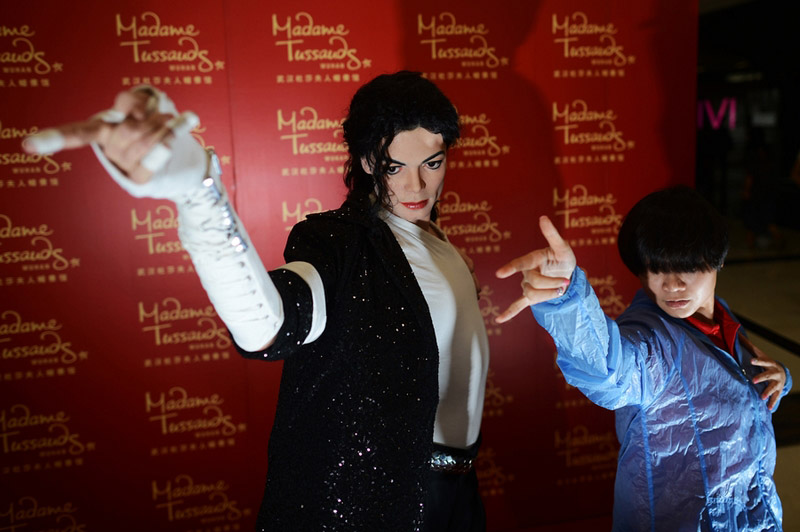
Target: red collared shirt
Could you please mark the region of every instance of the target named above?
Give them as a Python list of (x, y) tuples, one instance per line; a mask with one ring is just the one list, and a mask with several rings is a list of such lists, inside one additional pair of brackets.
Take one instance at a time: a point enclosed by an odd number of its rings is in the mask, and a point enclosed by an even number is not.
[(741, 325), (732, 318), (719, 301), (715, 301), (714, 314), (714, 319), (715, 323), (713, 325), (702, 322), (693, 316), (684, 319), (690, 323), (711, 339), (714, 344), (729, 353), (734, 353), (733, 347), (735, 342), (737, 333)]

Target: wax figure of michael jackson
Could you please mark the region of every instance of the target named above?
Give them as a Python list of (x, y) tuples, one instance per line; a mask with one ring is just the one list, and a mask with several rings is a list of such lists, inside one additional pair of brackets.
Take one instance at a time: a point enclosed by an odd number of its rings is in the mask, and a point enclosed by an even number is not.
[(476, 293), (478, 286), (469, 264), (435, 223), (437, 202), (443, 187), (448, 150), (459, 137), (458, 116), (452, 104), (433, 83), (411, 71), (379, 76), (356, 91), (343, 126), (349, 157), (346, 167), (347, 200), (337, 210), (311, 215), (292, 229), (285, 250), (285, 266), (266, 272), (219, 179), (220, 170), (213, 155), (207, 152), (187, 133), (198, 121), (192, 113), (179, 114), (164, 94), (147, 87), (120, 94), (113, 108), (88, 121), (48, 130), (24, 141), (25, 150), (42, 153), (90, 143), (107, 171), (131, 195), (175, 200), (179, 215), (179, 235), (213, 304), (245, 358), (284, 361), (277, 411), (269, 445), (266, 490), (258, 518), (258, 530), (346, 530), (351, 531), (484, 530), (485, 518), (472, 462), (477, 454), (488, 362), (488, 343)]

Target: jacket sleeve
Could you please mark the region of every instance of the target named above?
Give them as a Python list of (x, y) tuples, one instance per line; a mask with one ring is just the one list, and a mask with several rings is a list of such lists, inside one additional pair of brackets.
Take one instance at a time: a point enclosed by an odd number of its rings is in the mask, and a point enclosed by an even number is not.
[(553, 337), (558, 352), (557, 363), (568, 383), (578, 388), (594, 403), (605, 408), (614, 410), (626, 406), (648, 404), (663, 388), (673, 365), (665, 358), (662, 343), (656, 339), (654, 333), (635, 327), (627, 328), (622, 332), (616, 322), (604, 314), (597, 298), (583, 271), (576, 267), (569, 289), (562, 297), (531, 306), (536, 321)]
[(294, 226), (288, 238), (284, 254), (287, 264), (276, 270), (270, 271), (269, 275), (277, 290), (283, 303), (283, 321), (272, 345), (264, 350), (249, 352), (238, 346), (240, 354), (247, 358), (267, 360), (283, 360), (294, 354), (305, 344), (315, 341), (326, 330), (327, 312), (338, 276), (337, 269), (339, 251), (336, 238), (329, 235), (334, 229), (317, 220), (307, 220)]
[(791, 389), (793, 384), (792, 377), (788, 368), (782, 362), (778, 362), (784, 370), (786, 377), (786, 381), (782, 391), (779, 399), (772, 411), (776, 411), (780, 404), (780, 400), (788, 394)]

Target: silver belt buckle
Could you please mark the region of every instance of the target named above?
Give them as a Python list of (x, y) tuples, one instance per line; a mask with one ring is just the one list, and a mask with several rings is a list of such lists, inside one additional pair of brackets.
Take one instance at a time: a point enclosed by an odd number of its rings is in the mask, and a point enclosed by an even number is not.
[(432, 471), (459, 473), (466, 473), (471, 470), (473, 461), (472, 459), (459, 459), (451, 455), (441, 451), (433, 451), (430, 462)]

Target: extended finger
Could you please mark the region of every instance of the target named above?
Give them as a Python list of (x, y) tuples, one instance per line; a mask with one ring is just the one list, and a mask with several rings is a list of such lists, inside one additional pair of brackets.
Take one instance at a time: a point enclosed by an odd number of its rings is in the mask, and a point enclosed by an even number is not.
[(533, 305), (559, 297), (563, 295), (569, 283), (555, 279), (556, 283), (548, 283), (547, 287), (539, 286), (535, 287), (526, 281), (522, 283), (522, 289), (524, 297), (527, 299), (529, 305)]
[(764, 391), (761, 395), (762, 399), (765, 399), (770, 396), (779, 393), (781, 389), (780, 384), (776, 381), (773, 380), (766, 386)]
[(526, 297), (521, 297), (513, 302), (509, 307), (495, 318), (496, 323), (503, 323), (509, 321), (523, 310), (529, 306), (529, 303)]
[(769, 399), (768, 404), (768, 408), (771, 412), (774, 409), (780, 397), (780, 395), (778, 392), (774, 392)]
[(563, 239), (548, 216), (541, 216), (539, 220), (540, 230), (550, 246), (557, 255), (562, 252), (569, 251), (571, 248)]
[(753, 383), (756, 384), (763, 382), (780, 378), (780, 371), (776, 369), (772, 368), (770, 369), (768, 368), (757, 375), (753, 377)]
[(546, 254), (545, 250), (537, 250), (528, 253), (528, 254), (516, 258), (504, 265), (496, 271), (496, 277), (503, 279), (511, 276), (516, 273), (540, 267), (546, 260)]
[(48, 155), (66, 149), (73, 149), (85, 146), (92, 142), (101, 142), (110, 134), (111, 126), (107, 123), (98, 119), (93, 119), (88, 121), (76, 122), (43, 130), (24, 139), (21, 146), (27, 153), (43, 155)]

